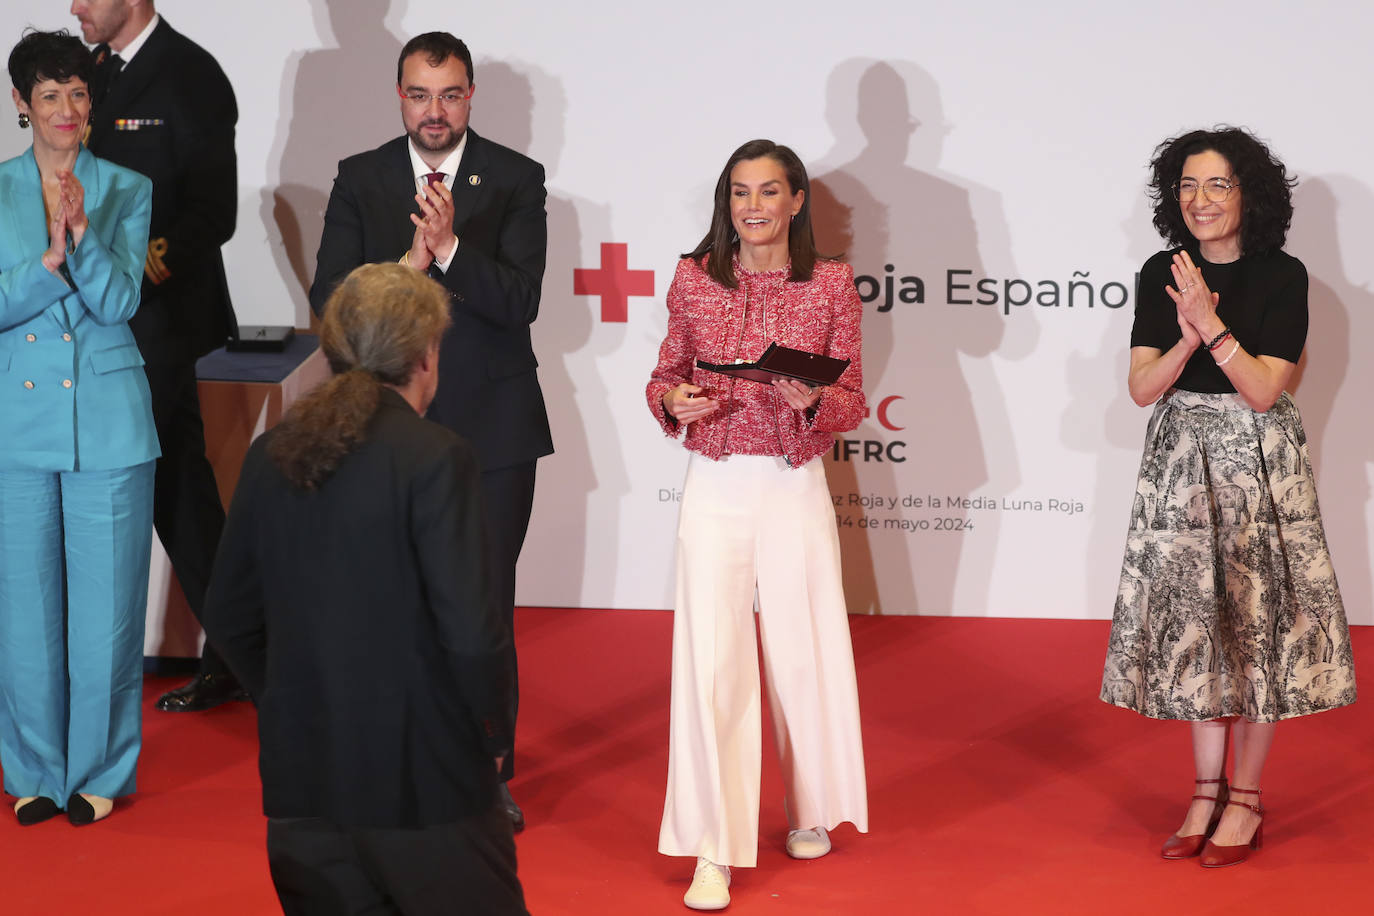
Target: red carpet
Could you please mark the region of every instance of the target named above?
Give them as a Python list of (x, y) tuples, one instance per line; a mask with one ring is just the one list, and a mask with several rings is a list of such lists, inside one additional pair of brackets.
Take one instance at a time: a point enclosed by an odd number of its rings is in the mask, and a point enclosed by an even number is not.
[[(1106, 622), (861, 617), (853, 619), (869, 777), (871, 834), (840, 828), (832, 855), (812, 862), (789, 861), (782, 849), (784, 823), (776, 765), (765, 748), (763, 829), (758, 869), (736, 871), (730, 913), (885, 914), (1221, 914), (1263, 912), (1368, 912), (1374, 895), (1374, 773), (1374, 707), (1370, 703), (1283, 724), (1265, 777), (1266, 845), (1244, 866), (1214, 871), (1158, 858), (1157, 847), (1181, 820), (1192, 779), (1186, 726), (1148, 721), (1096, 701)], [(655, 853), (666, 766), (670, 615), (666, 613), (521, 609), (517, 619), (523, 688), (520, 773), (513, 785), (532, 825), (519, 838), (520, 872), (534, 914), (687, 914), (680, 902), (693, 863)], [(205, 714), (147, 714), (139, 793), (101, 824), (78, 830), (59, 820), (21, 829), (6, 811), (0, 819), (0, 913), (245, 916), (278, 912), (266, 870), (255, 758), (255, 723), (250, 706), (238, 704)], [(1354, 635), (1357, 662), (1374, 652), (1374, 632), (1362, 627)], [(149, 679), (146, 702), (177, 682)]]

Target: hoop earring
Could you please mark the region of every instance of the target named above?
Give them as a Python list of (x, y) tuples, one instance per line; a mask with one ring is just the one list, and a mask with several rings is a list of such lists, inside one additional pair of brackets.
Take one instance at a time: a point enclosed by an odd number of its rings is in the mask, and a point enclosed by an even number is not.
[(30, 124), (30, 120), (28, 114), (24, 112), (19, 112), (18, 117), (18, 126), (22, 129), (27, 129)]

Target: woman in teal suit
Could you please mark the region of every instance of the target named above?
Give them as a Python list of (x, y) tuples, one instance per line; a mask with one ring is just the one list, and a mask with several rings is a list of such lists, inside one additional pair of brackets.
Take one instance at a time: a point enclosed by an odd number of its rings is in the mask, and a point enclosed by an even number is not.
[(81, 41), (65, 33), (27, 32), (12, 52), (8, 62), (20, 126), (33, 128), (33, 145), (0, 168), (0, 371), (0, 766), (20, 824), (38, 823), (65, 809), (72, 824), (88, 824), (111, 813), (114, 798), (132, 793), (140, 744), (142, 652), (151, 530), (153, 466), (159, 453), (142, 359), (126, 322), (137, 310), (150, 219), (151, 185), (145, 177), (94, 157), (81, 146), (90, 112), (90, 54)]

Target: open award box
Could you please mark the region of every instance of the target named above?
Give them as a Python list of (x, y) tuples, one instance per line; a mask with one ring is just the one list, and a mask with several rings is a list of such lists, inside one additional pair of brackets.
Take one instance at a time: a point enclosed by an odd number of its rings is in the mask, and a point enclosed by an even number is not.
[(714, 364), (698, 359), (695, 366), (706, 370), (762, 383), (769, 384), (780, 378), (792, 379), (813, 387), (829, 386), (835, 383), (848, 366), (850, 361), (781, 346), (773, 341), (757, 361)]

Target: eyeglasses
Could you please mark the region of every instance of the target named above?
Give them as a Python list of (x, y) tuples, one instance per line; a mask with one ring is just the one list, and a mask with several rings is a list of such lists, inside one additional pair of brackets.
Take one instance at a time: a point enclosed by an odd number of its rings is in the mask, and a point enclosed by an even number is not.
[(1226, 201), (1232, 189), (1240, 186), (1239, 182), (1221, 178), (1213, 178), (1200, 183), (1191, 180), (1176, 181), (1172, 187), (1173, 194), (1180, 203), (1187, 203), (1193, 201), (1200, 189), (1205, 200), (1216, 203)]
[(471, 98), (474, 90), (470, 89), (465, 93), (460, 94), (454, 93), (437, 94), (415, 93), (401, 93), (401, 97), (414, 108), (419, 109), (427, 108), (432, 101), (437, 101), (445, 108), (450, 109), (455, 108)]

